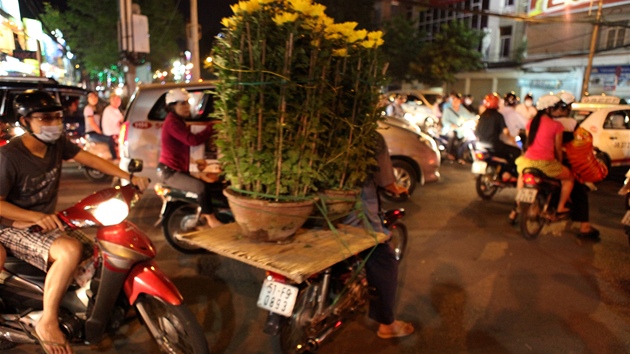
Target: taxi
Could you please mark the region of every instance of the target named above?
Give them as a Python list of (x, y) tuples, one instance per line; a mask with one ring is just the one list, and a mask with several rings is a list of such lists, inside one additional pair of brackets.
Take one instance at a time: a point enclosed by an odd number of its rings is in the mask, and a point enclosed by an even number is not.
[(630, 165), (630, 106), (617, 97), (611, 96), (590, 96), (577, 103), (573, 103), (572, 108), (572, 116), (578, 121), (578, 125), (589, 131), (593, 137), (593, 145), (597, 152), (598, 157), (606, 164), (609, 169), (612, 166), (626, 166)]

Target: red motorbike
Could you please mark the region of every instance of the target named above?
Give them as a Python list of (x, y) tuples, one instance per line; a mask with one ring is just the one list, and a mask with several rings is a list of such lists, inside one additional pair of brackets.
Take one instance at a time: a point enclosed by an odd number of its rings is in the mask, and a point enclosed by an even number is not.
[[(60, 314), (60, 327), (70, 342), (98, 343), (106, 333), (113, 333), (128, 319), (133, 307), (162, 352), (171, 353), (209, 353), (204, 332), (193, 314), (184, 304), (182, 295), (152, 259), (156, 256), (156, 250), (147, 235), (134, 224), (126, 220), (130, 210), (142, 193), (132, 184), (123, 187), (108, 188), (95, 193), (80, 201), (75, 205), (58, 213), (58, 217), (66, 226), (66, 232), (90, 244), (92, 240), (79, 229), (90, 227), (97, 227), (95, 241), (92, 245), (94, 252), (92, 272), (86, 272), (82, 286), (77, 281), (69, 287), (61, 303)], [(36, 343), (35, 338), (31, 335), (41, 316), (45, 272), (10, 256), (0, 277), (0, 349), (6, 349), (18, 343)], [(129, 167), (130, 173), (142, 171), (142, 161), (133, 159)]]

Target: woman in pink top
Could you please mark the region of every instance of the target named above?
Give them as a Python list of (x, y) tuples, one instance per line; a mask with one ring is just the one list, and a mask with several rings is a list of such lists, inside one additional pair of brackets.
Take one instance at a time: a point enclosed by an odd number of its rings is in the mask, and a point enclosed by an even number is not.
[[(533, 167), (540, 170), (548, 176), (561, 180), (561, 191), (558, 206), (556, 212), (558, 216), (568, 214), (569, 210), (566, 206), (568, 200), (574, 183), (573, 175), (569, 169), (561, 163), (562, 159), (562, 137), (564, 128), (560, 122), (556, 121), (551, 118), (553, 112), (559, 108), (560, 99), (556, 96), (551, 94), (542, 96), (537, 103), (538, 114), (533, 119), (528, 122), (526, 129), (528, 137), (527, 141), (528, 145), (527, 151), (515, 161), (520, 176), (525, 168)], [(518, 183), (518, 188), (523, 188), (523, 182), (520, 177)]]

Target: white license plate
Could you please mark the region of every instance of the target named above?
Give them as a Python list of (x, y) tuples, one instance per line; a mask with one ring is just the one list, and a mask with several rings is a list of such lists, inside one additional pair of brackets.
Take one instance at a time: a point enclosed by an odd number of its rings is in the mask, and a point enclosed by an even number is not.
[(536, 189), (528, 188), (520, 188), (517, 193), (516, 198), (515, 198), (517, 202), (532, 203), (533, 203), (535, 199), (537, 194), (537, 190)]
[(472, 165), (472, 166), (471, 170), (473, 174), (485, 174), (487, 166), (487, 162), (483, 161), (474, 161)]
[(257, 303), (258, 307), (262, 308), (267, 310), (287, 317), (291, 316), (296, 300), (299, 291), (297, 287), (277, 282), (269, 279), (265, 279)]
[(630, 226), (630, 210), (627, 210), (625, 214), (621, 221), (622, 224), (625, 225)]

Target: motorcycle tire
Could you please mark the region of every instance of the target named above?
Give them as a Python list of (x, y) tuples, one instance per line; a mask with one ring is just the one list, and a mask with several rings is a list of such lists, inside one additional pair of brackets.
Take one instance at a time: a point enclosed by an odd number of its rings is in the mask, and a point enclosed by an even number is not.
[(197, 254), (208, 253), (208, 251), (204, 249), (190, 244), (177, 238), (177, 233), (184, 233), (194, 231), (195, 226), (198, 226), (197, 217), (197, 205), (183, 202), (178, 202), (168, 208), (163, 216), (162, 224), (164, 236), (167, 242), (171, 247), (179, 252), (186, 254)]
[(519, 205), (519, 214), (520, 218), (519, 223), (521, 234), (525, 239), (531, 240), (537, 238), (546, 222), (545, 218), (543, 216), (543, 210), (545, 202), (542, 195), (537, 195), (533, 203), (525, 203), (521, 202)]
[(104, 182), (109, 180), (110, 176), (98, 170), (85, 166), (83, 166), (83, 172), (85, 177), (89, 180), (93, 182)]
[(408, 241), (408, 232), (405, 224), (401, 222), (396, 222), (389, 227), (391, 233), (391, 237), (388, 243), (395, 255), (397, 261), (401, 262), (405, 253)]
[(489, 167), (485, 174), (481, 175), (477, 175), (475, 185), (477, 194), (484, 200), (490, 200), (497, 192), (499, 188), (494, 182), (494, 178), (495, 172), (494, 168)]
[(144, 294), (136, 300), (135, 307), (137, 312), (143, 323), (159, 347), (161, 352), (168, 353), (178, 353), (203, 354), (210, 353), (204, 332), (194, 315), (183, 303), (177, 306), (167, 303), (156, 297), (151, 295)]
[(316, 312), (318, 304), (317, 293), (320, 284), (316, 281), (308, 285), (300, 288), (293, 311), (292, 316), (283, 320), (281, 324), (279, 334), (273, 338), (277, 340), (282, 353), (286, 354), (303, 353), (315, 353), (318, 349), (318, 343), (313, 339), (316, 335), (309, 336), (309, 324)]

